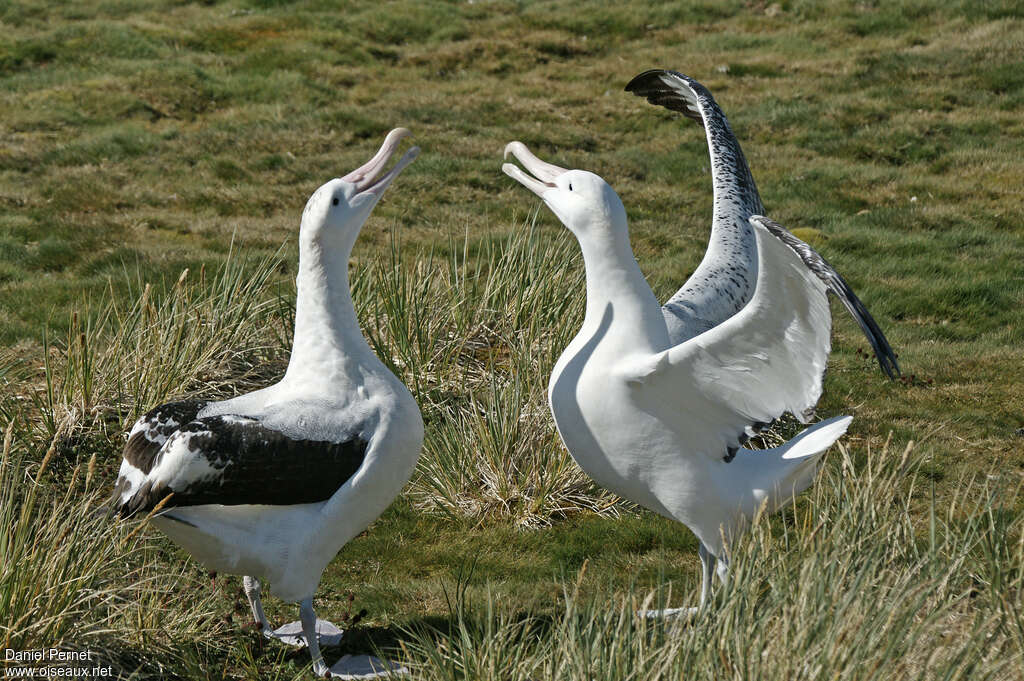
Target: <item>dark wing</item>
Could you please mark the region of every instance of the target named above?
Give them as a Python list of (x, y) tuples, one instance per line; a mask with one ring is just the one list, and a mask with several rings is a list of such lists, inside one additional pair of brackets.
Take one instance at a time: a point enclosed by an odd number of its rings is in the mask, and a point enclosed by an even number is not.
[(187, 400), (160, 405), (140, 418), (133, 426), (123, 452), (123, 458), (133, 467), (148, 474), (158, 453), (167, 440), (184, 425), (196, 419), (197, 414), (209, 403), (205, 401)]
[(754, 216), (750, 219), (757, 222), (796, 253), (811, 272), (826, 285), (828, 291), (838, 298), (858, 323), (871, 346), (882, 370), (889, 378), (894, 378), (901, 373), (894, 353), (885, 336), (870, 313), (845, 281), (827, 261), (809, 245), (798, 238), (776, 222), (761, 216)]
[(194, 420), (184, 425), (166, 441), (146, 477), (132, 494), (119, 503), (117, 510), (123, 517), (151, 510), (171, 493), (164, 508), (209, 504), (240, 505), (246, 504), (285, 505), (320, 502), (328, 499), (362, 466), (369, 441), (360, 435), (353, 435), (338, 442), (295, 439), (265, 427), (256, 419), (231, 415), (221, 415)]

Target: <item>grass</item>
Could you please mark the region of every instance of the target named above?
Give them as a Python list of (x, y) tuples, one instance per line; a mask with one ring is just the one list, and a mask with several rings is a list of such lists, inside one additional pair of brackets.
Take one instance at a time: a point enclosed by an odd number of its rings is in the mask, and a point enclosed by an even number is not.
[[(919, 541), (908, 508), (912, 494), (905, 491), (915, 480), (919, 459), (910, 448), (901, 456), (884, 448), (857, 468), (844, 448), (842, 463), (819, 481), (804, 513), (796, 512), (794, 526), (780, 534), (762, 519), (751, 534), (735, 548), (734, 581), (719, 593), (715, 606), (690, 624), (638, 621), (633, 611), (670, 600), (663, 590), (611, 600), (586, 596), (587, 565), (568, 583), (555, 616), (509, 616), (491, 592), (477, 593), (484, 604), (468, 615), (469, 606), (457, 608), (455, 635), (422, 630), (405, 649), (425, 679), (495, 678), (637, 679), (720, 678), (1010, 678), (1020, 674), (1020, 658), (1013, 653), (1019, 631), (999, 612), (1010, 584), (992, 582), (1021, 555), (1019, 545), (1005, 543), (1006, 520), (988, 502), (971, 499), (973, 493), (989, 491), (982, 482), (964, 481), (961, 512), (943, 512), (930, 505), (932, 525), (926, 541)], [(994, 609), (976, 603), (986, 597), (995, 598)]]
[[(188, 595), (196, 591), (197, 579), (189, 565), (168, 563), (163, 550), (144, 540), (131, 528), (114, 524), (94, 511), (108, 493), (106, 481), (98, 477), (95, 454), (85, 465), (79, 464), (61, 478), (62, 485), (47, 485), (47, 469), (61, 445), (60, 433), (51, 442), (41, 463), (26, 459), (33, 449), (24, 445), (26, 435), (11, 422), (5, 430), (0, 469), (0, 559), (0, 639), (5, 650), (24, 651), (38, 650), (47, 640), (65, 649), (92, 651), (94, 663), (112, 667), (119, 678), (158, 663), (187, 676), (196, 670), (194, 641), (209, 646), (227, 633), (216, 614), (214, 599), (207, 594)], [(186, 610), (167, 607), (167, 603), (187, 597), (193, 607)], [(173, 645), (167, 631), (190, 644)], [(24, 666), (5, 662), (5, 668)]]
[[(211, 593), (202, 570), (157, 535), (95, 519), (90, 513), (114, 479), (124, 428), (150, 405), (189, 392), (217, 398), (276, 380), (286, 360), (300, 206), (318, 184), (362, 163), (390, 127), (409, 126), (424, 151), (378, 207), (357, 244), (352, 276), (360, 319), (374, 347), (417, 394), (429, 429), (420, 468), (398, 502), (328, 568), (317, 606), (336, 619), (355, 606), (369, 611), (344, 644), (346, 653), (382, 646), (426, 678), (821, 678), (1012, 678), (1021, 675), (1021, 502), (1024, 354), (1022, 78), (1024, 17), (1011, 2), (547, 3), (393, 3), (92, 1), (62, 5), (28, 0), (0, 7), (0, 422), (8, 440), (0, 472), (0, 638), (16, 646), (80, 645), (102, 652), (120, 674), (194, 679), (304, 676), (305, 656), (264, 648), (240, 626), (234, 581)], [(839, 310), (821, 415), (855, 414), (845, 453), (833, 452), (819, 485), (786, 514), (763, 521), (735, 552), (733, 584), (696, 626), (672, 629), (635, 621), (628, 613), (647, 596), (676, 605), (696, 601), (696, 543), (682, 527), (615, 501), (587, 481), (559, 447), (543, 401), (547, 374), (581, 315), (579, 255), (553, 217), (499, 171), (502, 144), (519, 138), (548, 160), (601, 173), (625, 200), (638, 260), (661, 298), (674, 291), (703, 255), (712, 204), (705, 143), (699, 128), (620, 91), (633, 74), (658, 65), (701, 79), (714, 92), (740, 138), (770, 215), (790, 228), (813, 230), (817, 247), (844, 274), (886, 330), (908, 375), (897, 384), (882, 380), (856, 328)], [(269, 600), (272, 619), (295, 618), (294, 609)]]
[(505, 240), (488, 241), (471, 250), (468, 238), (461, 245), (449, 244), (447, 258), (438, 263), (431, 256), (409, 269), (401, 243), (392, 243), (387, 260), (381, 260), (352, 286), (372, 345), (380, 357), (391, 358), (391, 368), (413, 389), (430, 428), (421, 473), (408, 492), (418, 507), (452, 516), (513, 518), (520, 526), (537, 526), (582, 510), (609, 511), (615, 498), (599, 492), (564, 453), (546, 407), (546, 381), (561, 349), (570, 341), (573, 331), (563, 320), (582, 320), (583, 299), (563, 296), (562, 291), (583, 288), (581, 269), (549, 273), (548, 264), (578, 258), (566, 236), (552, 241), (540, 236), (532, 223)]
[[(400, 241), (362, 264), (352, 286), (370, 340), (413, 388), (425, 414), (428, 444), (408, 490), (371, 529), (345, 547), (326, 572), (316, 607), (338, 621), (366, 611), (336, 654), (377, 650), (407, 665), (423, 679), (561, 678), (576, 679), (676, 678), (696, 673), (762, 678), (1006, 678), (1024, 669), (1024, 625), (1019, 617), (1024, 569), (1024, 520), (1017, 509), (1019, 481), (996, 475), (960, 476), (940, 506), (932, 452), (927, 446), (839, 449), (812, 490), (783, 514), (759, 519), (753, 531), (733, 548), (732, 581), (717, 592), (715, 604), (691, 625), (646, 622), (632, 615), (637, 608), (695, 601), (694, 539), (677, 524), (617, 502), (582, 476), (556, 442), (538, 385), (555, 359), (548, 344), (565, 342), (546, 325), (522, 323), (519, 316), (573, 282), (540, 275), (542, 265), (569, 248), (567, 238), (550, 239), (527, 225), (504, 241), (486, 243), (472, 258), (466, 241), (442, 267), (430, 253), (409, 252)], [(123, 678), (295, 677), (305, 675), (306, 655), (266, 646), (250, 628), (237, 579), (223, 578), (215, 591), (200, 568), (142, 522), (114, 523), (96, 513), (116, 469), (121, 436), (141, 404), (198, 389), (210, 395), (228, 394), (281, 372), (291, 318), (288, 292), (273, 291), (277, 260), (232, 260), (210, 275), (182, 276), (162, 295), (143, 287), (136, 302), (122, 306), (111, 297), (78, 312), (66, 338), (49, 343), (40, 376), (14, 362), (4, 365), (9, 391), (0, 403), (7, 424), (0, 468), (0, 620), (6, 647), (21, 651), (56, 644), (89, 651)], [(190, 361), (130, 362), (166, 346)], [(271, 619), (294, 618), (294, 608), (269, 600)], [(579, 319), (578, 301), (567, 299), (566, 317)], [(410, 324), (410, 309), (423, 310), (423, 321)]]

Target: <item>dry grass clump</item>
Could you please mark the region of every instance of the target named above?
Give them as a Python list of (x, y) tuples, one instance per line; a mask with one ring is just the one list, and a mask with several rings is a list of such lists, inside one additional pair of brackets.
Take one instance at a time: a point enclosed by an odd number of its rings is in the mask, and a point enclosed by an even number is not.
[[(139, 523), (114, 523), (97, 511), (109, 492), (104, 481), (97, 476), (96, 457), (75, 466), (60, 484), (54, 484), (48, 469), (59, 440), (55, 437), (44, 454), (36, 449), (29, 434), (10, 424), (5, 427), (0, 463), (0, 647), (20, 652), (56, 648), (91, 652), (90, 666), (111, 666), (115, 677), (190, 676), (195, 671), (189, 649), (199, 645), (226, 652), (227, 628), (214, 611), (213, 591), (199, 588), (197, 570), (187, 562), (167, 563), (160, 548), (138, 532)], [(167, 607), (188, 597), (189, 608)], [(54, 663), (40, 662), (51, 671)]]
[(475, 518), (506, 517), (529, 527), (584, 510), (602, 512), (611, 511), (614, 497), (595, 486), (570, 458), (559, 440), (547, 408), (546, 385), (554, 362), (580, 325), (585, 299), (583, 273), (576, 246), (563, 234), (553, 237), (539, 233), (532, 220), (507, 237), (471, 246), (468, 238), (445, 258), (425, 257), (410, 268), (399, 244), (393, 243), (389, 259), (378, 259), (357, 278), (353, 288), (370, 343), (415, 393), (429, 428), (423, 454), (410, 493), (421, 508)]
[[(112, 665), (118, 674), (192, 675), (196, 647), (227, 652), (224, 622), (213, 611), (213, 593), (198, 587), (196, 566), (179, 560), (168, 562), (160, 542), (145, 542), (138, 523), (114, 523), (101, 512), (118, 461), (124, 429), (141, 413), (164, 400), (191, 391), (220, 396), (261, 383), (280, 365), (280, 344), (271, 332), (277, 303), (267, 290), (277, 261), (269, 258), (253, 266), (233, 257), (213, 276), (182, 274), (169, 290), (159, 295), (147, 284), (130, 304), (111, 296), (93, 309), (75, 311), (67, 337), (44, 344), (44, 358), (38, 371), (9, 358), (3, 360), (0, 415), (3, 419), (3, 448), (0, 460), (0, 643), (18, 651), (63, 647), (94, 652), (93, 664)], [(190, 608), (167, 608), (187, 592)]]
[(0, 376), (9, 394), (0, 403), (0, 418), (19, 421), (35, 444), (54, 442), (60, 459), (100, 451), (106, 445), (117, 447), (125, 427), (147, 410), (168, 399), (190, 393), (212, 397), (229, 395), (262, 386), (283, 369), (283, 345), (271, 329), (280, 329), (278, 306), (269, 289), (278, 258), (268, 258), (252, 266), (233, 256), (213, 275), (183, 271), (167, 292), (156, 293), (150, 284), (132, 286), (136, 294), (125, 299), (112, 293), (94, 306), (88, 303), (73, 311), (67, 335), (44, 341), (42, 364), (37, 368), (10, 358)]

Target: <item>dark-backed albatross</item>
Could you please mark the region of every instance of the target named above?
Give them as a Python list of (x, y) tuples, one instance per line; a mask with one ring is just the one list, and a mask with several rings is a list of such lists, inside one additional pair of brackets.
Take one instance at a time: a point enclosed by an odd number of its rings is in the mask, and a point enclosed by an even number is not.
[[(586, 309), (582, 327), (556, 363), (548, 385), (550, 407), (563, 443), (577, 462), (595, 481), (621, 496), (689, 527), (697, 535), (702, 566), (701, 607), (707, 602), (714, 570), (724, 582), (728, 575), (726, 547), (761, 508), (778, 509), (812, 482), (820, 455), (844, 433), (853, 417), (839, 416), (814, 424), (778, 448), (756, 451), (742, 447), (750, 436), (788, 411), (807, 424), (819, 399), (830, 346), (831, 318), (827, 294), (836, 294), (862, 327), (885, 373), (892, 376), (899, 371), (891, 348), (874, 320), (836, 271), (809, 246), (766, 217), (751, 174), (726, 119), (705, 87), (675, 72), (649, 71), (635, 78), (626, 88), (699, 120), (707, 132), (713, 171), (714, 215), (709, 246), (701, 265), (664, 307), (659, 304), (633, 256), (623, 204), (611, 187), (594, 173), (562, 168), (540, 160), (518, 141), (504, 148), (531, 174), (508, 162), (502, 170), (539, 196), (580, 243), (586, 274)], [(677, 614), (697, 611), (683, 607), (649, 614)]]
[[(317, 633), (341, 631), (316, 616), (311, 602), (324, 570), (341, 547), (375, 520), (399, 493), (417, 463), (424, 433), (420, 410), (407, 388), (376, 356), (361, 333), (350, 292), (348, 274), (350, 253), (363, 225), (388, 186), (419, 152), (412, 146), (388, 173), (380, 174), (409, 130), (391, 130), (377, 154), (363, 166), (318, 188), (307, 202), (301, 217), (294, 338), (286, 375), (272, 386), (223, 401), (188, 400), (158, 406), (137, 421), (130, 432), (111, 503), (114, 511), (125, 517), (158, 510), (151, 522), (210, 570), (244, 575), (243, 585), (257, 624), (265, 636), (293, 642), (299, 633), (309, 647), (316, 675), (331, 674), (321, 655)], [(269, 580), (277, 597), (300, 604), (300, 622), (273, 631), (262, 610), (259, 579)]]

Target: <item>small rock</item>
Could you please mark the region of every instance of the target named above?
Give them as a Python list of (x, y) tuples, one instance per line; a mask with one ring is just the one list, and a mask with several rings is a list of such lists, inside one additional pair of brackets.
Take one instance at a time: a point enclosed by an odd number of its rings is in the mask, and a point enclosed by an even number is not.
[(1015, 435), (1019, 437), (1024, 437), (1024, 427), (1020, 428), (1019, 428), (1015, 431)]

